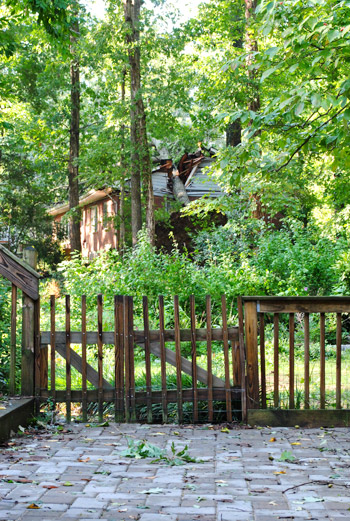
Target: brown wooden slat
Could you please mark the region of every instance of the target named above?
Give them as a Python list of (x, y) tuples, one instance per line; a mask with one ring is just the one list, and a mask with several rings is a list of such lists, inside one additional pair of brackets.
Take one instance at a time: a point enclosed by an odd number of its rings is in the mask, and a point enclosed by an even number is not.
[(325, 409), (325, 314), (321, 312), (320, 317), (320, 405), (321, 409)]
[(130, 418), (132, 422), (136, 422), (136, 413), (135, 390), (135, 372), (134, 349), (133, 324), (133, 299), (130, 295), (128, 298), (128, 305), (129, 309), (128, 314), (128, 324), (129, 346), (130, 354), (129, 358), (130, 376), (130, 412), (131, 410)]
[(16, 322), (17, 324), (17, 287), (12, 283), (11, 294), (11, 324), (10, 357), (10, 372), (9, 387), (10, 395), (14, 395), (16, 392), (16, 359), (17, 341), (16, 337), (17, 329)]
[(22, 303), (23, 301), (22, 312), (22, 346), (21, 369), (21, 396), (33, 396), (35, 384), (34, 382), (35, 366), (35, 322), (34, 318), (35, 310), (34, 300), (27, 295), (23, 294)]
[(43, 390), (48, 390), (48, 346), (43, 347), (45, 348), (40, 349), (39, 371), (40, 390), (40, 394)]
[(310, 384), (310, 345), (309, 322), (309, 313), (305, 313), (304, 318), (304, 390), (305, 394), (304, 405), (305, 409), (309, 409), (310, 405), (310, 398), (309, 394)]
[(197, 379), (197, 367), (196, 360), (197, 356), (196, 335), (196, 324), (195, 303), (195, 299), (194, 295), (190, 295), (190, 305), (191, 327), (191, 347), (192, 369), (192, 377), (193, 399), (193, 421), (194, 423), (198, 422), (198, 402)]
[[(34, 377), (35, 383), (35, 413), (38, 414), (40, 413), (40, 385), (41, 377), (40, 373), (41, 363), (40, 335), (40, 297), (35, 301), (34, 306), (34, 353), (35, 365), (34, 369), (35, 373)], [(48, 385), (48, 362), (47, 358), (48, 354), (48, 349), (46, 349), (46, 388)]]
[(145, 359), (146, 381), (147, 410), (147, 422), (151, 424), (153, 420), (152, 409), (152, 394), (151, 371), (150, 349), (149, 338), (149, 313), (148, 300), (147, 296), (143, 296), (143, 318), (145, 337), (145, 342), (144, 346), (145, 352)]
[[(225, 401), (226, 392), (224, 388), (217, 389), (214, 386), (213, 391), (213, 396), (214, 400)], [(115, 389), (104, 389), (104, 402), (113, 402), (115, 399)], [(82, 390), (71, 390), (71, 402), (82, 402)], [(135, 397), (137, 405), (145, 405), (147, 397), (145, 391), (138, 392)], [(162, 393), (161, 389), (156, 391), (152, 391), (152, 403), (157, 404), (161, 404), (162, 400)], [(98, 390), (87, 390), (87, 399), (89, 403), (98, 401)], [(167, 390), (167, 400), (171, 403), (176, 403), (178, 396), (176, 390)], [(183, 389), (183, 401), (192, 402), (193, 398), (193, 394), (192, 389)], [(208, 389), (204, 388), (198, 388), (198, 396), (199, 400), (208, 401)], [(57, 402), (64, 402), (66, 399), (66, 390), (59, 390), (57, 393)], [(234, 398), (238, 400), (241, 394), (241, 389), (233, 389), (232, 391)], [(42, 398), (47, 399), (50, 395), (50, 391), (47, 390), (42, 392)]]
[(130, 360), (129, 337), (128, 331), (129, 323), (129, 316), (128, 318), (129, 308), (127, 298), (126, 296), (123, 296), (123, 319), (124, 341), (124, 345), (125, 367), (125, 416), (126, 422), (130, 422)]
[(167, 423), (168, 419), (167, 404), (167, 392), (166, 369), (166, 353), (164, 337), (164, 298), (161, 294), (159, 297), (159, 346), (160, 350), (161, 372), (162, 398), (162, 419), (163, 423)]
[(102, 294), (98, 294), (97, 299), (98, 338), (97, 346), (98, 348), (98, 397), (99, 395), (98, 404), (98, 409), (99, 421), (102, 422), (103, 420), (103, 341), (102, 337), (103, 325), (103, 298)]
[(295, 406), (295, 393), (294, 388), (295, 390), (295, 330), (294, 313), (290, 313), (289, 316), (289, 408), (294, 410)]
[(70, 337), (71, 333), (71, 327), (70, 316), (71, 312), (70, 305), (70, 296), (66, 295), (65, 303), (66, 305), (66, 356), (65, 355), (66, 363), (66, 421), (69, 423), (71, 420), (71, 350), (70, 345), (71, 341)]
[(266, 404), (266, 372), (265, 349), (265, 322), (263, 313), (259, 313), (259, 317), (260, 349), (260, 371), (261, 377), (260, 375), (261, 387), (261, 404), (263, 409), (266, 409), (267, 405)]
[(257, 309), (256, 302), (246, 302), (244, 306), (245, 320), (246, 353), (247, 373), (247, 408), (259, 408), (259, 386), (258, 363), (257, 327)]
[[(312, 297), (314, 298), (304, 297), (281, 297), (277, 298), (271, 297), (271, 300), (257, 297), (256, 301), (258, 304), (258, 311), (266, 313), (310, 313), (333, 312), (350, 312), (350, 301), (349, 297)], [(250, 301), (244, 296), (244, 301)], [(249, 298), (254, 299), (254, 296)]]
[(82, 312), (81, 316), (82, 334), (82, 417), (84, 422), (87, 421), (87, 354), (86, 331), (86, 295), (83, 295), (81, 299), (81, 308)]
[(276, 312), (274, 315), (274, 373), (274, 407), (279, 407), (279, 316)]
[(337, 313), (337, 317), (336, 340), (336, 408), (341, 410), (341, 353), (342, 331), (342, 320), (341, 313)]
[(239, 341), (235, 340), (231, 342), (232, 346), (232, 356), (233, 378), (233, 385), (236, 386), (241, 386), (241, 375), (240, 358), (240, 354)]
[[(115, 341), (115, 336), (114, 332), (103, 332), (103, 344), (113, 345)], [(223, 337), (222, 328), (212, 328), (211, 333), (213, 341), (223, 341)], [(134, 330), (134, 342), (138, 345), (142, 345), (144, 342), (144, 331), (140, 330)], [(207, 340), (207, 328), (198, 328), (196, 331), (196, 338), (198, 342)], [(182, 329), (180, 332), (180, 338), (181, 342), (191, 342), (191, 329)], [(82, 337), (81, 332), (75, 331), (71, 331), (71, 344), (82, 344)], [(228, 327), (228, 333), (230, 340), (239, 340), (239, 336), (238, 327)], [(175, 342), (175, 331), (173, 330), (164, 330), (164, 342)], [(87, 344), (97, 344), (98, 333), (89, 331), (87, 334)], [(149, 333), (149, 337), (150, 343), (159, 341), (159, 330), (151, 330)], [(41, 334), (41, 340), (42, 344), (50, 344), (50, 332), (44, 331)], [(65, 343), (65, 331), (57, 331), (56, 336), (57, 343)]]
[(51, 348), (50, 359), (50, 364), (51, 396), (55, 405), (56, 380), (56, 365), (55, 361), (56, 355), (56, 319), (55, 315), (56, 311), (56, 302), (55, 295), (51, 295), (50, 298), (50, 344)]
[(123, 315), (124, 317), (123, 301), (123, 297), (119, 295), (115, 297), (115, 330), (116, 334), (115, 341), (115, 385), (116, 389), (115, 410), (115, 419), (118, 423), (124, 421), (124, 332), (123, 328), (124, 324)]
[(231, 389), (230, 381), (229, 358), (228, 331), (227, 326), (227, 315), (226, 296), (222, 294), (221, 301), (222, 322), (223, 328), (223, 343), (224, 353), (225, 375), (226, 403), (226, 409), (227, 421), (230, 422), (232, 421), (232, 412)]
[(181, 424), (183, 421), (183, 411), (182, 388), (181, 363), (181, 355), (180, 332), (180, 327), (179, 304), (179, 298), (176, 294), (174, 297), (174, 316), (175, 338), (176, 367), (177, 390), (178, 400), (177, 398), (178, 418), (178, 422)]
[(29, 297), (34, 300), (37, 300), (39, 296), (38, 285), (39, 275), (23, 261), (17, 257), (0, 244), (0, 274), (3, 276), (20, 289)]
[(243, 309), (242, 298), (238, 296), (237, 301), (238, 319), (239, 327), (238, 325), (239, 333), (239, 343), (240, 355), (241, 377), (241, 399), (242, 419), (243, 423), (247, 421), (247, 389), (246, 366), (246, 354), (244, 340), (244, 326)]
[(212, 362), (212, 344), (211, 309), (211, 299), (210, 295), (206, 295), (206, 314), (207, 336), (207, 360), (208, 394), (208, 418), (209, 422), (213, 422), (213, 385)]

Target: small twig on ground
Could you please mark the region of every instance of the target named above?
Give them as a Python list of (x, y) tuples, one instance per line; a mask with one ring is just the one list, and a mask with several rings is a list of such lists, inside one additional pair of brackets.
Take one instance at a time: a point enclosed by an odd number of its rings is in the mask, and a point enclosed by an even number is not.
[(350, 486), (349, 484), (343, 484), (326, 481), (319, 481), (315, 480), (317, 481), (311, 481), (299, 484), (292, 487), (290, 487), (281, 492), (284, 493), (285, 493), (288, 491), (301, 487), (305, 485), (311, 484), (320, 485), (327, 485), (327, 486), (331, 484), (333, 486), (340, 486), (344, 487), (349, 488)]

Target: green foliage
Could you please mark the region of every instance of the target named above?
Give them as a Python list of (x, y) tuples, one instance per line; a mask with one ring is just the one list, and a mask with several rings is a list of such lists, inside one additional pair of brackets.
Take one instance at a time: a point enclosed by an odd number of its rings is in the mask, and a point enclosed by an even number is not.
[(154, 458), (150, 463), (158, 463), (160, 462), (170, 466), (179, 466), (188, 463), (200, 463), (201, 461), (191, 457), (188, 453), (188, 445), (181, 449), (177, 449), (173, 441), (171, 445), (171, 453), (169, 456), (166, 451), (144, 440), (137, 442), (133, 440), (128, 440), (128, 448), (121, 452), (121, 456), (126, 457), (139, 459)]

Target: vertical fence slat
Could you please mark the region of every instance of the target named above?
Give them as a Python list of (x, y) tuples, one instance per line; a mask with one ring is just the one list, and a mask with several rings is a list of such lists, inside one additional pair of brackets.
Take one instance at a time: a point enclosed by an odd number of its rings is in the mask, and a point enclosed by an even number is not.
[(56, 310), (56, 300), (55, 295), (51, 295), (50, 298), (50, 341), (51, 345), (50, 368), (51, 378), (50, 376), (51, 384), (51, 395), (53, 402), (53, 406), (55, 406), (56, 398), (56, 316), (55, 318)]
[(162, 419), (163, 423), (167, 423), (168, 419), (167, 406), (167, 392), (166, 369), (165, 344), (164, 335), (164, 327), (165, 329), (164, 320), (164, 297), (159, 295), (159, 337), (160, 347), (161, 369), (161, 376), (162, 398)]
[(68, 423), (71, 421), (71, 355), (70, 351), (71, 337), (71, 318), (70, 299), (70, 295), (66, 295), (65, 303), (66, 313), (66, 320), (65, 324), (66, 334), (66, 419)]
[(128, 316), (129, 310), (127, 298), (125, 295), (123, 298), (123, 311), (124, 309), (123, 318), (124, 340), (125, 371), (125, 416), (126, 422), (130, 422), (130, 354), (129, 345), (128, 322)]
[(87, 420), (87, 349), (86, 326), (86, 295), (82, 295), (81, 300), (81, 316), (82, 338), (82, 418), (85, 423)]
[(131, 418), (131, 422), (136, 422), (136, 408), (135, 385), (135, 371), (134, 348), (133, 320), (133, 297), (129, 296), (128, 299), (128, 305), (129, 309), (128, 316), (128, 324), (129, 346), (130, 354), (129, 358), (130, 376), (130, 396)]
[(304, 405), (305, 409), (309, 409), (310, 405), (310, 350), (309, 317), (309, 313), (305, 313), (304, 318), (304, 386), (305, 396)]
[(246, 351), (247, 367), (247, 407), (253, 409), (259, 408), (259, 385), (258, 362), (257, 328), (257, 303), (253, 301), (249, 301), (244, 303), (245, 323)]
[(191, 345), (192, 367), (192, 375), (193, 397), (193, 422), (196, 423), (198, 422), (198, 402), (197, 379), (197, 364), (196, 366), (197, 358), (196, 333), (196, 324), (195, 303), (195, 299), (194, 295), (190, 295), (190, 304), (191, 326)]
[(230, 422), (232, 421), (232, 411), (231, 390), (230, 381), (229, 358), (228, 331), (227, 322), (227, 316), (226, 295), (222, 295), (221, 299), (221, 303), (223, 334), (224, 362), (225, 366), (225, 379), (226, 401), (226, 407), (227, 421)]
[(123, 329), (124, 323), (123, 296), (117, 295), (114, 299), (114, 309), (115, 331), (115, 393), (116, 398), (115, 401), (115, 422), (122, 422), (124, 419), (124, 333)]
[(337, 313), (336, 341), (336, 408), (341, 410), (341, 353), (342, 331), (342, 318), (341, 313)]
[(17, 287), (12, 283), (11, 292), (11, 338), (10, 345), (11, 343), (10, 352), (10, 378), (9, 387), (10, 395), (14, 395), (16, 392), (16, 356), (17, 342), (16, 337), (17, 329), (16, 325), (17, 321)]
[(279, 407), (279, 313), (274, 313), (273, 323), (274, 325), (274, 407)]
[[(40, 414), (40, 403), (41, 389), (40, 385), (41, 379), (40, 371), (41, 367), (41, 357), (40, 334), (40, 297), (34, 302), (34, 330), (35, 334), (34, 343), (34, 355), (35, 364), (34, 368), (35, 396), (35, 408), (36, 414)], [(48, 387), (48, 347), (46, 344), (46, 349), (45, 372), (46, 370), (45, 388), (47, 391)]]
[(44, 345), (40, 347), (39, 356), (39, 360), (37, 364), (37, 369), (38, 373), (37, 378), (38, 384), (36, 395), (40, 395), (42, 390), (46, 391), (48, 388), (48, 345)]
[(103, 343), (102, 339), (103, 329), (103, 299), (102, 294), (98, 294), (97, 298), (98, 316), (98, 334), (97, 338), (98, 346), (97, 344), (98, 350), (98, 409), (99, 421), (102, 422), (103, 420)]
[(289, 409), (295, 409), (295, 391), (294, 393), (295, 385), (295, 330), (294, 313), (290, 313), (289, 316)]
[(145, 359), (146, 381), (146, 393), (147, 415), (147, 422), (151, 424), (153, 419), (152, 412), (152, 394), (151, 371), (150, 349), (149, 328), (149, 313), (148, 300), (147, 296), (143, 296), (143, 311), (144, 333)]
[(238, 318), (239, 332), (239, 346), (240, 356), (241, 378), (241, 403), (242, 417), (242, 421), (245, 422), (247, 418), (247, 396), (246, 361), (246, 355), (244, 341), (244, 322), (243, 307), (242, 298), (238, 296), (237, 301)]
[(320, 313), (320, 405), (321, 409), (325, 409), (325, 313)]
[(260, 359), (261, 381), (261, 399), (262, 409), (266, 409), (266, 372), (265, 349), (265, 326), (264, 313), (259, 313), (259, 322), (260, 344)]
[(210, 295), (206, 295), (206, 329), (207, 351), (207, 363), (208, 383), (207, 381), (208, 389), (208, 418), (209, 422), (213, 422), (213, 384), (212, 361), (212, 334), (211, 311), (211, 299)]
[(183, 422), (183, 411), (182, 388), (182, 376), (181, 372), (182, 368), (181, 359), (181, 351), (180, 328), (179, 303), (179, 298), (176, 294), (174, 297), (174, 316), (175, 338), (176, 364), (177, 393), (178, 422), (181, 423)]

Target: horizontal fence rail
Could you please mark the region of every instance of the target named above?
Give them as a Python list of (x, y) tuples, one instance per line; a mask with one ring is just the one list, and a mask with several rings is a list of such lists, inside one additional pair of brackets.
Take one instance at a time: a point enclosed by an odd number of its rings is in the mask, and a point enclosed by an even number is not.
[[(221, 328), (212, 327), (211, 298), (207, 296), (205, 306), (205, 328), (196, 328), (195, 297), (191, 296), (189, 300), (190, 317), (190, 329), (180, 328), (179, 297), (174, 297), (172, 311), (173, 329), (165, 329), (165, 310), (164, 297), (160, 296), (158, 303), (158, 330), (150, 329), (149, 299), (143, 296), (142, 305), (143, 329), (134, 328), (134, 299), (129, 296), (115, 296), (113, 308), (114, 331), (103, 331), (104, 308), (102, 295), (97, 295), (96, 306), (97, 331), (87, 331), (87, 298), (83, 296), (80, 303), (81, 331), (72, 331), (71, 300), (68, 294), (65, 298), (65, 330), (57, 330), (57, 299), (52, 295), (50, 299), (50, 331), (41, 331), (40, 368), (40, 380), (37, 384), (37, 394), (41, 400), (51, 398), (54, 402), (65, 402), (67, 421), (71, 419), (72, 402), (81, 402), (83, 420), (87, 419), (90, 402), (96, 402), (99, 418), (102, 422), (106, 401), (113, 405), (116, 421), (133, 421), (144, 419), (149, 422), (158, 421), (166, 422), (175, 420), (180, 423), (191, 420), (195, 423), (239, 419), (245, 418), (245, 364), (243, 334), (238, 327), (228, 327), (226, 297), (221, 299)], [(169, 321), (169, 306), (167, 306), (167, 317)]]
[(350, 297), (243, 297), (245, 316), (246, 350), (247, 362), (247, 397), (249, 409), (268, 408), (293, 410), (297, 409), (310, 410), (337, 410), (350, 408), (350, 345), (341, 339), (348, 333), (346, 329), (350, 311)]

